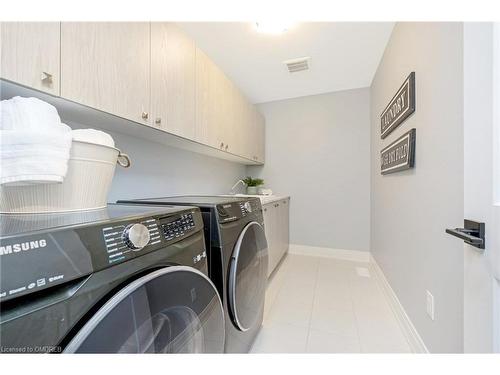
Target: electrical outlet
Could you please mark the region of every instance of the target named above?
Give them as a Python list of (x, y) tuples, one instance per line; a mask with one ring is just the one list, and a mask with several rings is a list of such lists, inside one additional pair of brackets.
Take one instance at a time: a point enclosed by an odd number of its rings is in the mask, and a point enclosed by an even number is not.
[(435, 318), (434, 298), (432, 294), (427, 289), (426, 294), (426, 311), (429, 316), (433, 321)]

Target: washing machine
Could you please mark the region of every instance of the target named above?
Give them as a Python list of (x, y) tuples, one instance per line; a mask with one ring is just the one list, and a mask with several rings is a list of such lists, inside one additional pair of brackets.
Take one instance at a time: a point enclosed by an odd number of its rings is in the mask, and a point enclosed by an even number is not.
[(142, 199), (130, 201), (118, 201), (125, 204), (167, 205), (171, 204), (180, 205), (193, 205), (200, 208), (204, 223), (204, 230), (208, 253), (209, 275), (216, 286), (223, 302), (226, 321), (226, 337), (225, 352), (238, 353), (249, 351), (262, 324), (266, 288), (267, 284), (268, 251), (264, 228), (262, 209), (260, 199), (243, 197), (197, 196), (178, 196), (170, 197)]
[(108, 205), (107, 209), (62, 214), (0, 215), (0, 345), (3, 353), (39, 353), (54, 352), (77, 353), (174, 353), (223, 352), (225, 337), (225, 318), (221, 299), (213, 282), (209, 278), (201, 211), (194, 207), (152, 207), (117, 205)]

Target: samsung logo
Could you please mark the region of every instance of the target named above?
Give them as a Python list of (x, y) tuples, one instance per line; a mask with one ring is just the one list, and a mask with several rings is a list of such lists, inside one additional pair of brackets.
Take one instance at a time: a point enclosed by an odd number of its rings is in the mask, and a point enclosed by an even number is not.
[(42, 239), (38, 240), (26, 242), (13, 244), (12, 245), (0, 246), (0, 255), (6, 255), (14, 253), (18, 253), (22, 251), (26, 251), (34, 249), (46, 247), (47, 243), (45, 239)]

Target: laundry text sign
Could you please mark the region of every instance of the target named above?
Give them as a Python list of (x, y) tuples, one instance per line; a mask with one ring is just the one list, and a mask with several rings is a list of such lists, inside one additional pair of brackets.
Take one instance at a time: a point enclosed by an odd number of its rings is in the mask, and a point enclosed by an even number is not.
[(412, 72), (408, 77), (384, 110), (381, 115), (381, 138), (383, 139), (396, 128), (409, 116), (415, 111), (415, 72)]
[(388, 174), (411, 168), (414, 166), (415, 154), (415, 147), (416, 129), (412, 129), (406, 133), (381, 151), (381, 174)]

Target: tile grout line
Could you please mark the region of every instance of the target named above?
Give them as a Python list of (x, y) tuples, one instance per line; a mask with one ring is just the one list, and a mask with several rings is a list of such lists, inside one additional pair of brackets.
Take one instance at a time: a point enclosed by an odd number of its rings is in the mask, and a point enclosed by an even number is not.
[(305, 351), (308, 352), (308, 345), (311, 331), (312, 317), (313, 312), (314, 308), (314, 304), (316, 297), (316, 290), (318, 286), (319, 275), (319, 271), (320, 263), (318, 258), (317, 262), (316, 275), (314, 287), (313, 292), (313, 296), (311, 306), (311, 310), (309, 316), (308, 332), (307, 333), (305, 347)]

